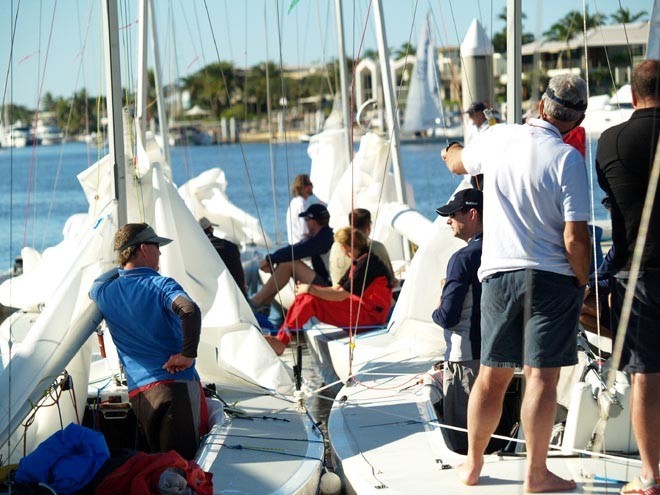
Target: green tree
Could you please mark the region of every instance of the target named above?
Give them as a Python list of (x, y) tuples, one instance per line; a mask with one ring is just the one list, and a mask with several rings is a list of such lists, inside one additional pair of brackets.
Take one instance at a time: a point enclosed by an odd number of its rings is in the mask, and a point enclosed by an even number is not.
[(192, 105), (199, 105), (205, 107), (210, 107), (212, 113), (215, 117), (219, 117), (224, 109), (228, 108), (232, 103), (232, 95), (235, 93), (237, 80), (235, 68), (231, 62), (219, 62), (208, 65), (200, 70), (184, 79), (184, 86), (190, 93)]
[[(98, 119), (98, 99), (94, 97), (89, 97), (85, 89), (83, 89), (73, 94), (70, 98), (59, 97), (53, 100), (51, 107), (46, 110), (54, 112), (57, 125), (67, 132), (68, 135), (83, 134), (96, 130)], [(106, 104), (103, 100), (101, 108)]]
[(543, 33), (549, 41), (563, 41), (567, 42), (582, 31), (586, 19), (586, 28), (588, 29), (603, 24), (607, 16), (599, 14), (590, 16), (587, 7), (585, 18), (580, 11), (575, 10), (570, 12), (551, 26), (548, 31)]
[(0, 115), (0, 121), (5, 125), (11, 125), (19, 120), (25, 123), (30, 123), (34, 117), (34, 112), (26, 107), (21, 105), (18, 105), (10, 103), (5, 105), (3, 109), (2, 115)]
[(416, 54), (416, 48), (412, 45), (405, 41), (398, 49), (392, 50), (395, 59), (399, 59), (408, 56), (412, 56)]
[(646, 11), (641, 11), (635, 14), (631, 14), (630, 10), (626, 8), (620, 7), (616, 12), (611, 15), (611, 19), (613, 23), (625, 24), (632, 23), (639, 20), (646, 20), (648, 15)]
[(558, 58), (558, 66), (562, 66), (562, 61), (565, 53), (570, 59), (570, 47), (569, 43), (571, 39), (582, 32), (584, 25), (588, 29), (602, 25), (606, 19), (606, 16), (600, 14), (590, 15), (587, 7), (584, 17), (580, 11), (575, 10), (570, 12), (552, 25), (549, 30), (543, 33), (549, 41), (564, 41), (566, 44), (566, 50), (560, 54)]
[[(507, 46), (507, 30), (506, 26), (507, 18), (506, 8), (498, 15), (498, 19), (504, 22), (504, 26), (501, 31), (499, 31), (493, 35), (492, 44), (493, 44), (494, 52), (498, 53), (502, 53), (506, 52)], [(524, 29), (521, 38), (522, 45), (523, 44), (529, 43), (535, 40), (533, 33), (525, 33)], [(526, 14), (522, 12), (522, 20), (526, 19)]]

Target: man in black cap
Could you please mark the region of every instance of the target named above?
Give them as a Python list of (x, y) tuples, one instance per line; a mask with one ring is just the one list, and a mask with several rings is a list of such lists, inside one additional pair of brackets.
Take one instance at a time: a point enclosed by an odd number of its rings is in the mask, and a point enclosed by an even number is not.
[(192, 459), (197, 449), (206, 406), (195, 365), (201, 329), (201, 313), (198, 307), (174, 279), (158, 274), (160, 247), (169, 244), (173, 240), (157, 236), (151, 227), (143, 223), (131, 223), (120, 228), (114, 237), (114, 250), (118, 252), (119, 269), (113, 269), (94, 281), (90, 294), (104, 317), (127, 377), (129, 398), (133, 410), (145, 434), (151, 452), (174, 450), (187, 459)]
[[(469, 393), (479, 370), (481, 341), (480, 314), (481, 284), (477, 275), (481, 262), (483, 230), (482, 222), (483, 200), (483, 193), (476, 189), (464, 189), (455, 194), (448, 204), (437, 209), (438, 214), (447, 218), (447, 223), (452, 229), (456, 237), (468, 243), (451, 256), (447, 266), (446, 277), (442, 282), (442, 293), (439, 306), (432, 314), (433, 321), (443, 328), (446, 345), (443, 379), (443, 423), (465, 429), (467, 425), (467, 413)], [(443, 429), (443, 433), (450, 448), (459, 453), (466, 453), (468, 445), (466, 433), (449, 429)]]
[[(249, 301), (254, 311), (265, 312), (276, 295), (292, 277), (297, 282), (325, 286), (331, 286), (328, 265), (328, 254), (333, 242), (333, 232), (329, 225), (330, 214), (325, 206), (321, 204), (314, 204), (298, 215), (305, 220), (310, 235), (296, 244), (285, 246), (273, 253), (267, 255), (260, 265), (260, 269), (272, 275), (257, 294)], [(303, 262), (302, 258), (311, 258), (312, 268)]]
[(219, 238), (214, 235), (214, 226), (208, 218), (203, 217), (198, 220), (200, 226), (234, 279), (241, 292), (247, 297), (245, 275), (240, 255), (240, 251), (237, 245), (226, 239)]
[(471, 104), (465, 113), (468, 115), (472, 125), (468, 128), (467, 141), (468, 143), (476, 134), (483, 132), (489, 128), (489, 123), (483, 111), (488, 107), (481, 101), (476, 101)]

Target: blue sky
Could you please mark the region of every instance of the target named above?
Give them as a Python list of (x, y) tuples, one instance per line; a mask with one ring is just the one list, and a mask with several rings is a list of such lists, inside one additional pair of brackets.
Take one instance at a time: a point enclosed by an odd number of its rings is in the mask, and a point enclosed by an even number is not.
[[(210, 26), (203, 0), (155, 0), (164, 80), (169, 81), (187, 75), (218, 59), (211, 29), (215, 35), (220, 60), (232, 60), (239, 66), (250, 66), (267, 59), (279, 64), (280, 51), (285, 65), (303, 65), (338, 57), (334, 0), (301, 0), (291, 13), (287, 13), (291, 0), (207, 0)], [(12, 20), (19, 0), (0, 0), (0, 29), (3, 39), (0, 43), (0, 88), (6, 91), (6, 99), (34, 108), (39, 95), (48, 91), (57, 96), (69, 96), (75, 91), (87, 86), (90, 94), (103, 94), (102, 53), (100, 2), (93, 0), (21, 0), (8, 85), (4, 84), (9, 65)], [(382, 0), (389, 47), (398, 47), (410, 39), (416, 45), (417, 33), (425, 15), (431, 8), (436, 18), (437, 45), (459, 44), (472, 20), (478, 18), (488, 33), (500, 31), (504, 24), (496, 18), (504, 9), (507, 0)], [(610, 14), (619, 7), (616, 0), (523, 0), (525, 32), (537, 32), (537, 13), (540, 8), (540, 32), (544, 31), (570, 10), (582, 10), (584, 1), (592, 13)], [(349, 56), (355, 56), (364, 30), (364, 49), (376, 49), (373, 12), (365, 25), (369, 0), (344, 0), (346, 50)], [(122, 67), (124, 84), (135, 88), (137, 0), (119, 0), (122, 44), (126, 47), (122, 53), (125, 62)], [(652, 10), (652, 0), (621, 0), (622, 6), (634, 12)]]

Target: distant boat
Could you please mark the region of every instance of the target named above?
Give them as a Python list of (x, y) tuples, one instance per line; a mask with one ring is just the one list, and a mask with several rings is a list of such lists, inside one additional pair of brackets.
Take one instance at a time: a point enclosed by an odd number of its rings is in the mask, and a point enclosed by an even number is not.
[(402, 127), (401, 142), (425, 142), (442, 140), (447, 138), (456, 139), (463, 139), (463, 123), (461, 118), (454, 118), (454, 114), (445, 114), (440, 98), (440, 73), (437, 66), (431, 14), (429, 11), (419, 36), (415, 66), (411, 76)]
[(63, 139), (63, 134), (61, 128), (54, 124), (44, 123), (40, 122), (37, 126), (34, 133), (40, 145), (51, 145), (60, 144)]
[(0, 132), (0, 144), (4, 147), (17, 147), (15, 148), (23, 147), (35, 144), (35, 140), (36, 138), (29, 126), (24, 124), (19, 120), (7, 129), (3, 128)]
[(176, 124), (169, 127), (169, 142), (170, 146), (204, 145), (208, 145), (212, 144), (211, 137), (206, 133), (200, 130), (197, 126), (189, 124)]
[(585, 113), (585, 118), (581, 125), (585, 128), (586, 133), (593, 139), (597, 139), (608, 128), (628, 120), (634, 111), (632, 103), (632, 94), (630, 84), (626, 84), (619, 89), (613, 96), (607, 95), (597, 95), (589, 97), (588, 107)]

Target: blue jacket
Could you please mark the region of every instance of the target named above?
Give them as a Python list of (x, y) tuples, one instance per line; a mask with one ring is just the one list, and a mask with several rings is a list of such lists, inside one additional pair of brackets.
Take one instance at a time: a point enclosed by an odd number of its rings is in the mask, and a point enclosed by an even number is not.
[(15, 481), (23, 483), (33, 483), (38, 482), (45, 483), (58, 493), (69, 494), (77, 492), (90, 482), (106, 461), (111, 457), (103, 435), (93, 430), (71, 423), (63, 430), (58, 431), (45, 440), (30, 454), (20, 460)]
[(325, 225), (316, 235), (308, 237), (293, 245), (288, 245), (281, 248), (268, 256), (273, 264), (311, 257), (313, 268), (317, 275), (329, 281), (330, 279), (328, 268), (321, 256), (328, 253), (334, 241), (333, 230), (329, 227)]
[(481, 283), (478, 279), (477, 274), (481, 262), (483, 234), (478, 234), (469, 241), (468, 245), (457, 251), (450, 259), (448, 264), (445, 284), (443, 288), (440, 306), (431, 314), (434, 322), (449, 331), (460, 323), (467, 291), (472, 287), (472, 308), (469, 325), (469, 333), (470, 347), (473, 359), (478, 359), (480, 352), (481, 335), (480, 318)]

